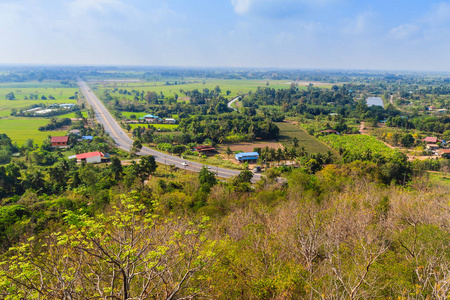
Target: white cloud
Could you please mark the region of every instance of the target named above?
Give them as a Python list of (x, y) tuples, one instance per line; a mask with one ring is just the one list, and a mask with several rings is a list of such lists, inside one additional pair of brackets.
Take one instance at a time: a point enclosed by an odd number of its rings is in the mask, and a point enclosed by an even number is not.
[(290, 7), (294, 9), (300, 6), (320, 6), (331, 3), (341, 1), (343, 0), (231, 0), (231, 3), (235, 12), (240, 15), (244, 15), (254, 11), (263, 10), (276, 10), (283, 6)]
[(116, 10), (123, 9), (127, 7), (121, 2), (117, 0), (76, 0), (70, 3), (70, 8), (72, 12), (81, 13), (88, 11), (94, 11), (104, 13), (111, 9)]
[(369, 12), (363, 12), (357, 15), (356, 18), (347, 21), (342, 30), (344, 34), (359, 35), (361, 35), (367, 33), (372, 26), (374, 17), (376, 15), (372, 12), (368, 11)]
[(420, 27), (414, 24), (403, 24), (389, 30), (389, 34), (396, 39), (403, 39), (410, 38), (414, 35), (419, 32), (420, 28)]
[(231, 3), (236, 13), (242, 15), (248, 13), (250, 9), (253, 2), (253, 0), (231, 0)]
[(450, 20), (450, 3), (446, 2), (442, 2), (435, 5), (433, 5), (429, 13), (425, 16), (424, 21), (428, 23), (435, 24), (435, 25), (444, 23)]

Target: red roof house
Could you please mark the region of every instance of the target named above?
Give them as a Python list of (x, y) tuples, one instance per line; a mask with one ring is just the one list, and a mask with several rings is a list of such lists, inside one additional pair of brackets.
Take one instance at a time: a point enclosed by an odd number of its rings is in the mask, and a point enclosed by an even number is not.
[(427, 143), (436, 144), (438, 142), (438, 138), (436, 137), (427, 137), (424, 139), (422, 140)]
[(101, 163), (101, 159), (105, 156), (102, 152), (97, 152), (92, 152), (79, 154), (72, 156), (69, 157), (69, 159), (76, 158), (78, 163), (79, 162), (94, 163)]
[(201, 145), (194, 147), (194, 150), (198, 152), (200, 154), (211, 154), (211, 153), (216, 151), (215, 147), (207, 145)]
[(52, 145), (52, 146), (57, 147), (63, 148), (68, 147), (68, 143), (69, 137), (67, 136), (53, 136), (50, 141)]

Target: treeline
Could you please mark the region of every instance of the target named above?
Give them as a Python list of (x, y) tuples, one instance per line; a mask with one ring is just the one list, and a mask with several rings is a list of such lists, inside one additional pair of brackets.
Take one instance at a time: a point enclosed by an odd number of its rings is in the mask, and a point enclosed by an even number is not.
[(76, 76), (75, 70), (70, 67), (61, 68), (43, 67), (8, 67), (6, 72), (0, 75), (0, 82), (18, 82), (35, 81), (41, 82), (45, 80), (61, 80), (67, 82), (75, 80)]
[(233, 136), (248, 136), (250, 141), (258, 138), (268, 140), (273, 139), (277, 139), (279, 134), (279, 129), (272, 121), (268, 120), (261, 116), (249, 117), (231, 114), (227, 115), (209, 116), (194, 116), (187, 118), (181, 120), (178, 128), (184, 133), (199, 135), (220, 143), (233, 138)]
[(40, 131), (50, 131), (58, 129), (64, 127), (62, 126), (67, 126), (72, 124), (72, 122), (70, 118), (67, 118), (57, 119), (53, 117), (52, 117), (47, 125), (43, 126), (41, 126), (37, 129)]
[(246, 141), (252, 141), (256, 139), (263, 139), (270, 140), (277, 139), (279, 135), (279, 130), (278, 126), (269, 120), (263, 118), (262, 116), (254, 117), (239, 116), (226, 114), (217, 116), (193, 116), (188, 118), (182, 119), (178, 127), (182, 134), (160, 134), (151, 124), (148, 128), (138, 127), (133, 130), (133, 136), (145, 143), (171, 143), (180, 144), (197, 143), (201, 144), (208, 140), (214, 143)]
[(446, 116), (441, 117), (427, 116), (415, 116), (411, 118), (404, 116), (401, 117), (391, 117), (387, 119), (386, 126), (391, 127), (403, 128), (408, 129), (416, 129), (422, 131), (438, 133), (444, 133), (444, 131), (450, 130), (450, 117)]
[(359, 89), (358, 85), (345, 84), (341, 86), (334, 85), (330, 90), (326, 89), (316, 88), (311, 85), (306, 89), (300, 89), (293, 82), (290, 87), (286, 89), (262, 88), (258, 87), (256, 91), (247, 96), (243, 99), (242, 103), (246, 113), (255, 113), (259, 109), (264, 115), (269, 116), (279, 114), (280, 111), (284, 114), (295, 117), (302, 115), (309, 119), (313, 119), (316, 116), (335, 114), (347, 118), (356, 118), (360, 120), (370, 120), (379, 121), (387, 118), (390, 116), (396, 116), (401, 113), (391, 105), (386, 106), (386, 109), (380, 106), (374, 106), (368, 107), (366, 101), (362, 98), (354, 100), (355, 91), (351, 89)]

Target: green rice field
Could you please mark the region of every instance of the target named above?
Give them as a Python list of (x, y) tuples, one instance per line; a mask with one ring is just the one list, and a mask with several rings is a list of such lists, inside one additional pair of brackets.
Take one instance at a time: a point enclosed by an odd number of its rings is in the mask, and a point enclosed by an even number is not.
[(376, 139), (376, 137), (367, 135), (361, 135), (357, 134), (353, 135), (339, 135), (332, 134), (320, 137), (319, 139), (324, 142), (337, 151), (341, 148), (346, 151), (356, 156), (364, 156), (369, 150), (372, 155), (379, 155), (383, 156), (387, 158), (391, 158), (395, 155), (397, 150), (389, 148), (382, 142)]
[(142, 127), (147, 128), (148, 125), (151, 125), (158, 129), (159, 128), (163, 128), (168, 129), (175, 130), (179, 127), (178, 126), (177, 124), (130, 124), (130, 125), (132, 128), (133, 129), (137, 127)]
[(19, 146), (23, 144), (27, 139), (33, 139), (34, 143), (41, 144), (49, 135), (56, 136), (62, 136), (66, 135), (67, 131), (38, 131), (38, 128), (49, 123), (49, 120), (45, 118), (36, 118), (14, 117), (9, 117), (5, 118), (0, 118), (0, 133), (4, 133), (8, 135), (11, 139), (13, 143), (16, 142)]
[(305, 147), (308, 153), (325, 153), (331, 150), (328, 146), (314, 137), (305, 132), (296, 125), (286, 122), (279, 122), (275, 123), (279, 128), (280, 132), (279, 140), (285, 147), (292, 147), (293, 145), (292, 141), (295, 136), (298, 139), (300, 147)]
[[(49, 118), (10, 117), (12, 109), (20, 110), (35, 104), (42, 104), (47, 105), (54, 104), (71, 103), (76, 104), (77, 100), (68, 98), (75, 95), (79, 88), (74, 87), (67, 87), (56, 81), (46, 81), (42, 82), (32, 81), (28, 82), (4, 83), (0, 84), (0, 133), (5, 133), (15, 142), (19, 145), (23, 144), (26, 139), (33, 139), (35, 143), (41, 144), (49, 135), (61, 136), (66, 134), (66, 131), (59, 131), (39, 132), (38, 128), (49, 123)], [(6, 95), (11, 92), (14, 93), (15, 100), (7, 100)], [(70, 118), (74, 117), (74, 113), (57, 116), (61, 118), (67, 117)], [(30, 94), (38, 95), (38, 99), (30, 100)], [(51, 94), (55, 99), (48, 100)], [(45, 96), (47, 100), (42, 100), (41, 96)], [(26, 96), (29, 100), (24, 100)]]
[[(66, 87), (58, 82), (44, 82), (40, 83), (36, 81), (30, 82), (4, 83), (0, 84), (0, 118), (10, 115), (12, 109), (22, 109), (31, 105), (40, 103), (48, 105), (53, 104), (72, 103), (76, 104), (77, 103), (75, 99), (68, 99), (78, 91), (78, 88)], [(11, 92), (14, 93), (15, 100), (6, 100), (6, 95)], [(30, 94), (38, 95), (38, 99), (30, 100)], [(56, 99), (52, 100), (48, 99), (51, 94)], [(41, 96), (45, 96), (47, 100), (42, 100)], [(24, 100), (26, 96), (29, 100)]]

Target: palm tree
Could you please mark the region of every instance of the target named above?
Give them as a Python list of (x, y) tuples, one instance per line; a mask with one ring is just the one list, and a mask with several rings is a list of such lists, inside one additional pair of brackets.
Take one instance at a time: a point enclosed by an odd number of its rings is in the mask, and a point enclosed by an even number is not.
[(277, 149), (276, 158), (279, 166), (280, 161), (282, 160), (284, 155), (283, 154), (283, 150), (280, 148)]
[(295, 136), (292, 141), (293, 141), (293, 147), (296, 148), (299, 146), (299, 141)]
[(283, 151), (284, 161), (285, 159), (285, 164), (287, 163), (286, 160), (289, 158), (290, 152), (288, 148), (284, 147)]
[(305, 147), (303, 145), (300, 149), (300, 151), (298, 153), (300, 157), (303, 157), (308, 155), (308, 153)]
[(289, 152), (289, 156), (291, 160), (295, 159), (297, 155), (297, 152), (295, 148), (293, 147), (292, 147)]
[(328, 151), (326, 154), (326, 158), (325, 159), (327, 164), (333, 163), (334, 159), (334, 155), (332, 151)]
[(268, 160), (273, 161), (276, 159), (276, 152), (274, 148), (270, 148), (268, 155)]

